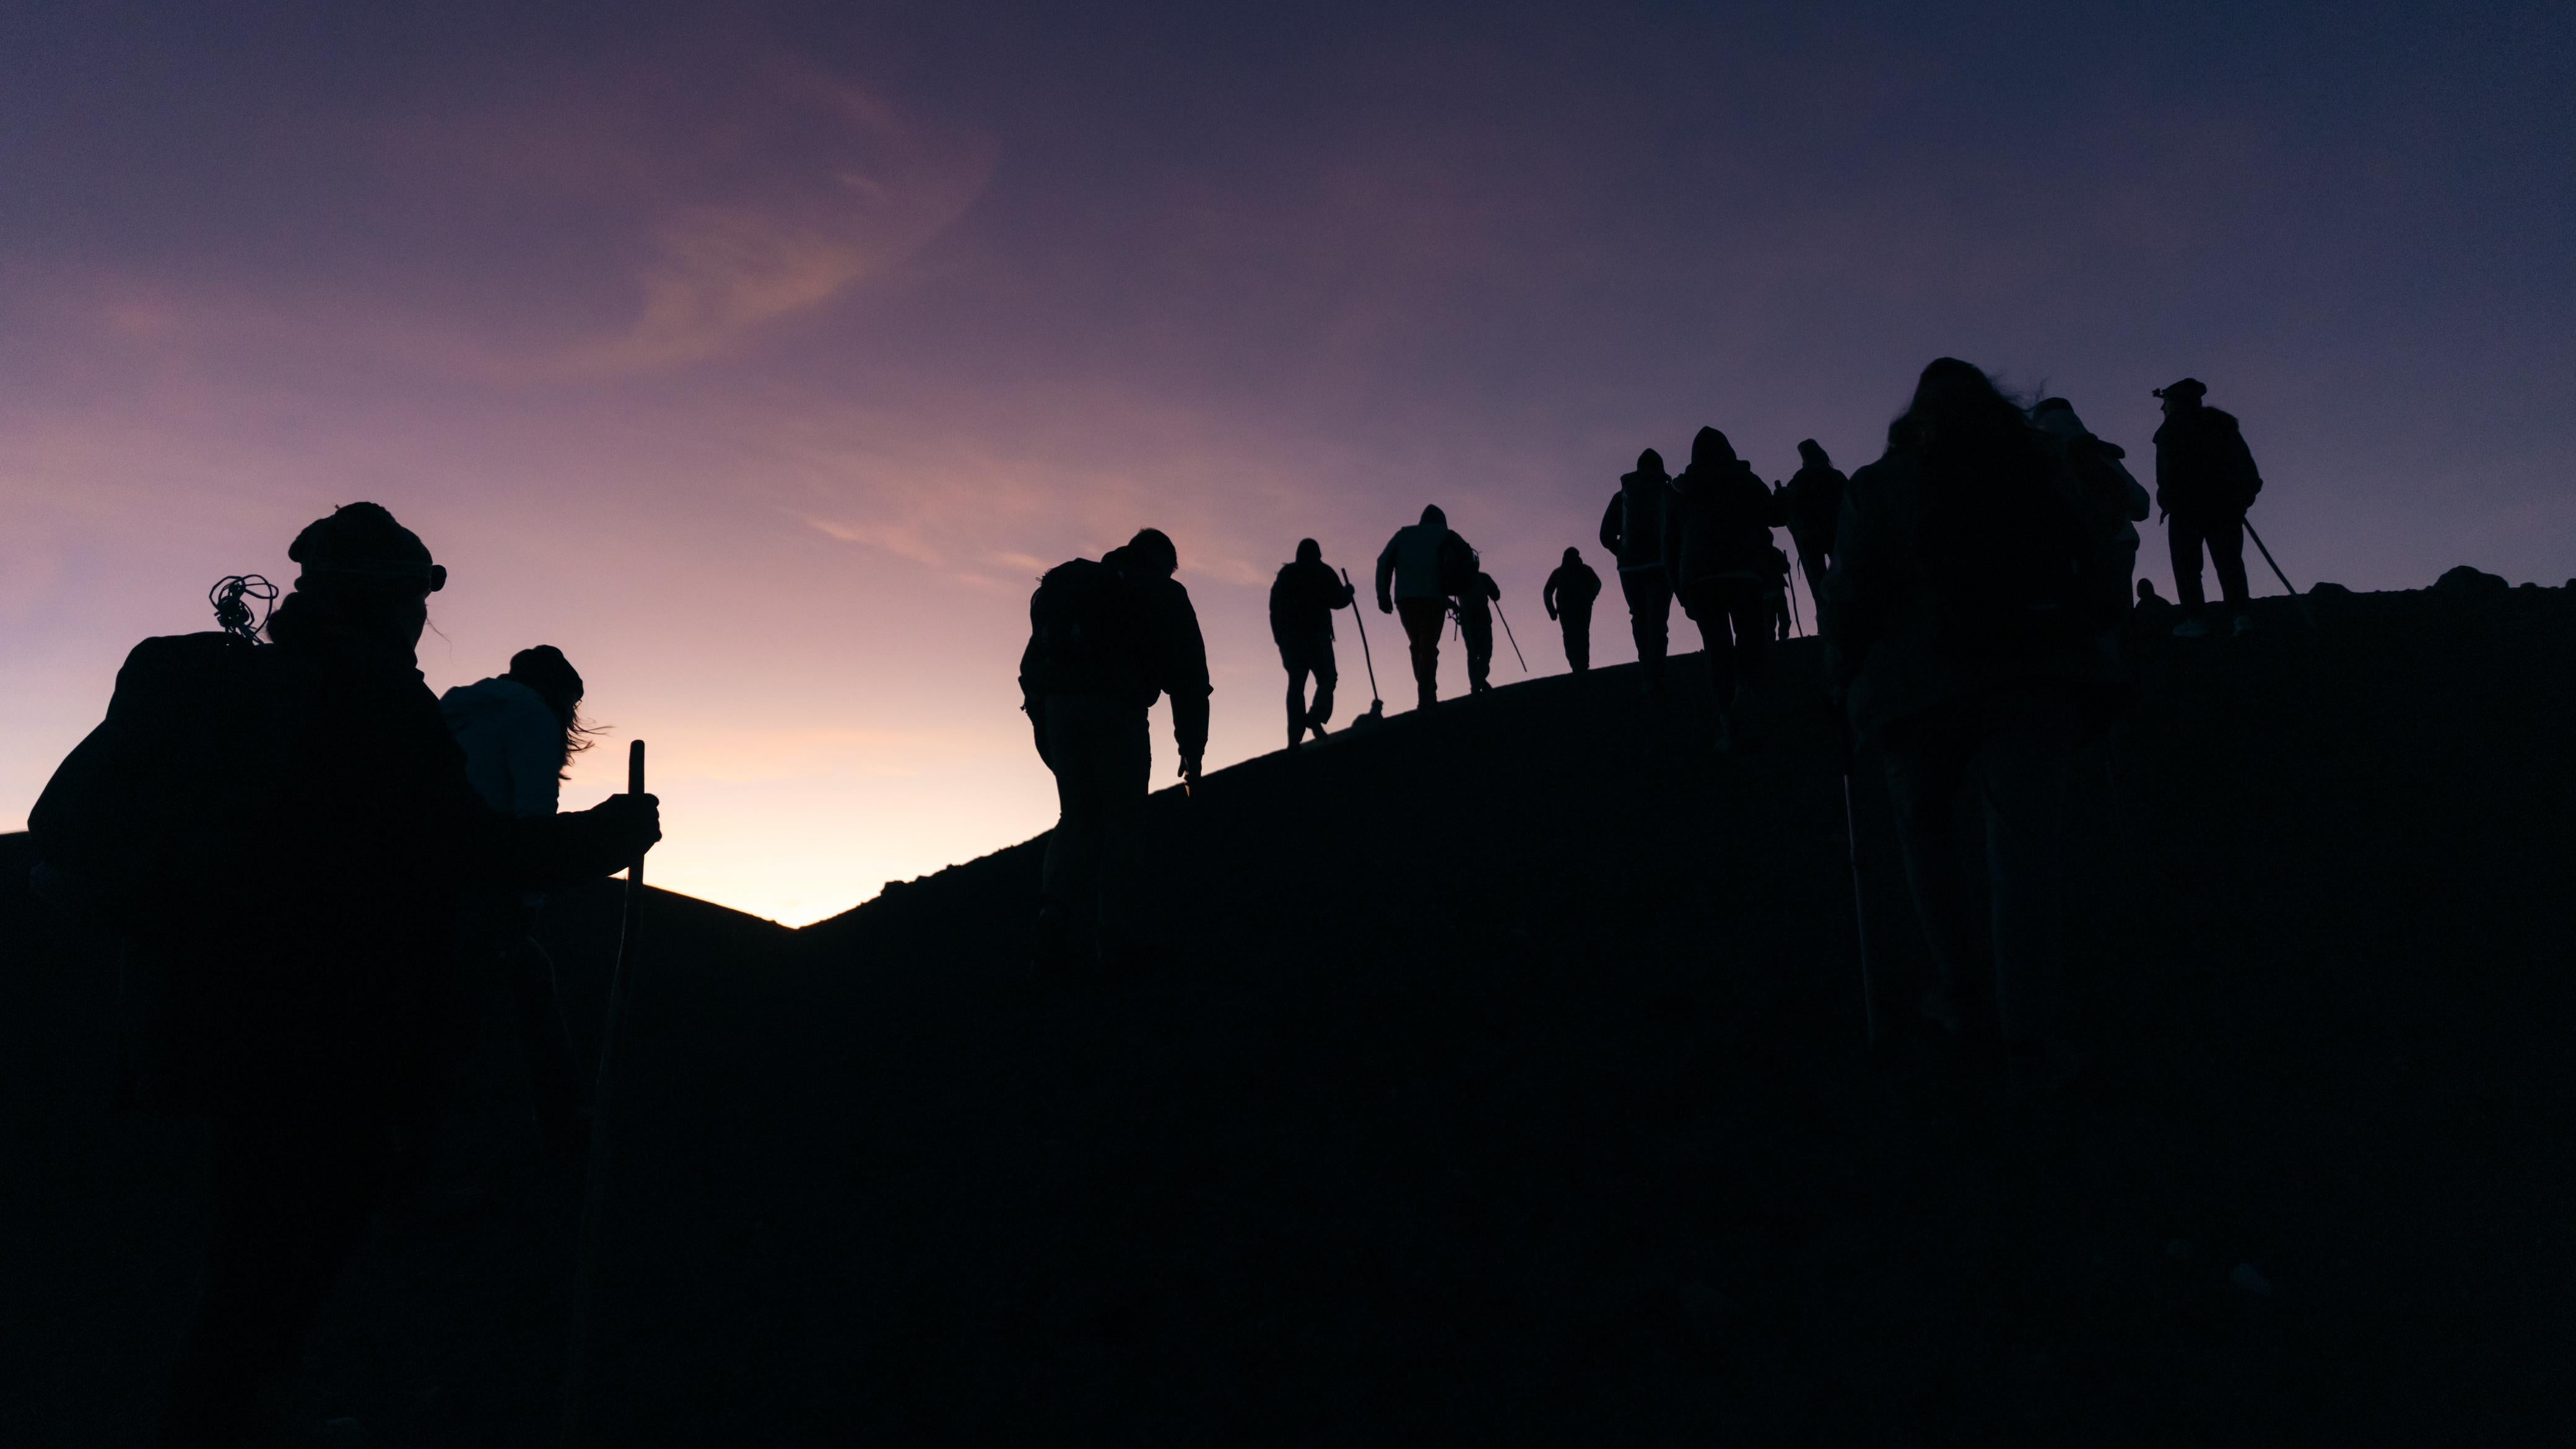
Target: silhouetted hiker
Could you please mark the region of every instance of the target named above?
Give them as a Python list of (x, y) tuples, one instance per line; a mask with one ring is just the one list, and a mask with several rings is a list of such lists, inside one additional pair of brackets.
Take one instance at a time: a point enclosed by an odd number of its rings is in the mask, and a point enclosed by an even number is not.
[(1847, 480), (1831, 463), (1824, 449), (1812, 438), (1797, 444), (1802, 466), (1780, 490), (1788, 527), (1812, 598), (1819, 595), (1831, 561), (1836, 528)]
[(1464, 645), (1471, 693), (1487, 692), (1492, 688), (1489, 677), (1494, 650), (1494, 628), (1492, 602), (1500, 599), (1499, 585), (1487, 574), (1478, 568), (1457, 595), (1456, 612)]
[(2062, 450), (1971, 364), (1943, 357), (1925, 369), (1907, 411), (1890, 425), (1887, 453), (1850, 479), (1823, 605), (1828, 667), (1858, 739), (1883, 753), (1909, 880), (1938, 975), (1923, 999), (1924, 1014), (1954, 1032), (1961, 1022), (1973, 932), (1952, 829), (1963, 794), (1972, 786), (1986, 831), (1997, 1008), (2017, 1071), (2040, 1076), (2072, 1066), (2057, 1005), (2061, 851), (2068, 763), (2080, 736), (2116, 706), (2121, 673), (2113, 635), (2130, 593), (2115, 511), (2084, 493), (2063, 464)]
[[(1355, 591), (1321, 560), (1319, 543), (1312, 538), (1299, 541), (1294, 562), (1280, 568), (1269, 595), (1270, 626), (1289, 678), (1287, 691), (1288, 747), (1296, 750), (1309, 729), (1320, 739), (1332, 714), (1337, 675), (1331, 612), (1351, 605)], [(1305, 699), (1305, 689), (1309, 673), (1316, 683), (1311, 707)]]
[(2119, 535), (2127, 555), (2128, 571), (2132, 573), (2140, 541), (2135, 525), (2148, 517), (2150, 506), (2148, 491), (2124, 467), (2125, 450), (2089, 432), (2066, 399), (2052, 396), (2035, 405), (2030, 415), (2034, 424), (2059, 442), (2075, 482), (2096, 499), (2098, 506), (2115, 511), (2121, 520)]
[(1543, 604), (1550, 618), (1559, 621), (1570, 671), (1579, 674), (1589, 671), (1591, 615), (1602, 585), (1598, 575), (1583, 561), (1577, 547), (1568, 546), (1559, 567), (1550, 574), (1543, 588)]
[(153, 986), (153, 1073), (159, 1092), (203, 1110), (212, 1122), (214, 1219), (209, 1280), (169, 1392), (163, 1443), (224, 1446), (254, 1439), (262, 1394), (295, 1359), (300, 1341), (397, 1172), (388, 1149), (450, 1063), (460, 988), (456, 943), (460, 903), (470, 890), (557, 888), (610, 873), (660, 836), (654, 798), (619, 796), (588, 812), (510, 819), (485, 807), (413, 658), (429, 595), (446, 581), (427, 548), (381, 507), (361, 502), (305, 528), (288, 552), (303, 572), (268, 624), (273, 647), (221, 632), (146, 639), (126, 659), (104, 722), (60, 766), (29, 820), (46, 869), (126, 937)]
[(1792, 615), (1789, 600), (1791, 564), (1787, 553), (1774, 545), (1769, 548), (1769, 564), (1764, 577), (1764, 599), (1774, 637), (1778, 642), (1785, 642), (1792, 637)]
[(2219, 579), (2224, 604), (2234, 616), (2233, 632), (2241, 635), (2253, 627), (2246, 608), (2249, 592), (2243, 553), (2245, 517), (2263, 484), (2236, 417), (2202, 403), (2207, 388), (2195, 379), (2185, 378), (2153, 393), (2161, 399), (2165, 421), (2152, 438), (2157, 451), (2157, 504), (2169, 517), (2169, 544), (2178, 601), (2186, 616), (2173, 632), (2180, 637), (2203, 637), (2209, 632), (2202, 578), (2202, 550), (2205, 546)]
[(1419, 708), (1429, 710), (1437, 701), (1437, 662), (1440, 637), (1454, 597), (1466, 592), (1475, 569), (1473, 551), (1462, 537), (1448, 528), (1443, 510), (1427, 505), (1418, 523), (1396, 531), (1377, 560), (1376, 595), (1381, 613), (1399, 613), (1408, 640)]
[(1605, 511), (1599, 535), (1601, 545), (1613, 555), (1628, 608), (1646, 692), (1657, 696), (1663, 691), (1670, 611), (1675, 591), (1664, 566), (1664, 526), (1670, 482), (1659, 453), (1650, 447), (1640, 453), (1635, 470), (1621, 476), (1620, 486)]
[(1760, 675), (1771, 621), (1764, 597), (1772, 556), (1771, 528), (1781, 521), (1780, 500), (1734, 452), (1726, 437), (1714, 427), (1703, 427), (1694, 438), (1691, 463), (1672, 483), (1662, 548), (1666, 571), (1703, 638), (1718, 710), (1715, 744), (1723, 751), (1738, 746), (1747, 691)]
[[(465, 755), (468, 779), (490, 809), (515, 817), (553, 815), (559, 807), (560, 784), (572, 755), (589, 747), (589, 731), (578, 716), (584, 681), (559, 649), (543, 644), (514, 654), (506, 674), (450, 689), (440, 699), (441, 710)], [(468, 903), (468, 947), (494, 966), (513, 1003), (539, 1133), (552, 1156), (569, 1156), (582, 1142), (577, 1077), (552, 961), (532, 933), (545, 897), (539, 892), (480, 891)]]
[(1086, 926), (1093, 931), (1097, 959), (1114, 965), (1132, 950), (1137, 834), (1151, 775), (1148, 711), (1159, 695), (1170, 694), (1181, 780), (1196, 785), (1207, 736), (1210, 686), (1202, 633), (1186, 589), (1174, 578), (1178, 555), (1169, 537), (1149, 527), (1095, 562), (1076, 558), (1047, 572), (1031, 599), (1031, 635), (1018, 676), (1039, 754), (1056, 777), (1061, 811), (1043, 865), (1038, 951), (1041, 964), (1067, 965)]

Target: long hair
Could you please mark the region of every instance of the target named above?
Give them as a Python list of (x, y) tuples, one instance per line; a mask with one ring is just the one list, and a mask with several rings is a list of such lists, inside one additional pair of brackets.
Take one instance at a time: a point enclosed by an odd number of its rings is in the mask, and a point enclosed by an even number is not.
[(537, 693), (556, 717), (563, 731), (560, 773), (568, 776), (571, 756), (592, 747), (592, 738), (604, 730), (581, 716), (578, 707), (584, 695), (583, 679), (556, 646), (541, 645), (520, 651), (512, 657), (507, 676)]
[(1889, 455), (1913, 458), (1921, 468), (1927, 502), (1922, 543), (1943, 594), (1972, 614), (2009, 612), (2028, 590), (2030, 571), (2056, 550), (2068, 533), (2067, 506), (2052, 484), (2058, 463), (2045, 436), (2033, 427), (2022, 408), (1987, 375), (1965, 361), (1944, 357), (1926, 366), (1907, 409), (1889, 425)]

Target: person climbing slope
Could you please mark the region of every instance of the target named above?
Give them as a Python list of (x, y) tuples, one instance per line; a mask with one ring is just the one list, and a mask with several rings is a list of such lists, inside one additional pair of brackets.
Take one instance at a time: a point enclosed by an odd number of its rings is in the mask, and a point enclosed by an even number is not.
[(1588, 672), (1590, 656), (1590, 630), (1593, 607), (1603, 587), (1599, 575), (1584, 562), (1578, 548), (1569, 545), (1558, 568), (1550, 574), (1543, 588), (1542, 602), (1548, 616), (1560, 623), (1569, 669), (1576, 674)]
[[(1299, 541), (1294, 561), (1278, 570), (1268, 599), (1271, 632), (1288, 674), (1287, 699), (1288, 749), (1297, 750), (1308, 730), (1320, 739), (1332, 714), (1337, 674), (1331, 612), (1352, 605), (1355, 591), (1321, 560), (1318, 541), (1310, 538)], [(1315, 682), (1311, 705), (1306, 698), (1306, 683), (1310, 674)]]
[(1399, 614), (1406, 634), (1417, 691), (1417, 708), (1428, 710), (1438, 702), (1438, 648), (1453, 598), (1465, 591), (1474, 569), (1474, 553), (1463, 538), (1448, 527), (1444, 511), (1435, 505), (1425, 507), (1418, 523), (1395, 531), (1377, 561), (1375, 585), (1379, 612)]
[(1457, 594), (1456, 613), (1465, 650), (1471, 694), (1491, 691), (1490, 674), (1494, 650), (1494, 622), (1492, 603), (1500, 598), (1499, 585), (1480, 568), (1473, 568), (1465, 586)]
[(1599, 543), (1613, 555), (1631, 617), (1632, 631), (1646, 693), (1659, 697), (1663, 690), (1673, 586), (1665, 566), (1663, 542), (1670, 481), (1659, 453), (1650, 447), (1640, 452), (1635, 469), (1624, 475), (1605, 512), (1599, 531)]
[(81, 884), (66, 896), (103, 903), (155, 999), (151, 1074), (161, 1095), (206, 1115), (213, 1151), (211, 1269), (167, 1395), (162, 1443), (233, 1446), (273, 1431), (262, 1398), (295, 1363), (300, 1343), (399, 1173), (393, 1149), (454, 1061), (460, 975), (455, 947), (460, 905), (471, 891), (561, 888), (606, 875), (645, 852), (661, 835), (654, 796), (617, 796), (587, 812), (511, 818), (485, 806), (414, 659), (430, 596), (447, 578), (422, 541), (378, 504), (356, 502), (303, 529), (287, 552), (303, 571), (266, 626), (273, 645), (225, 632), (145, 639), (126, 659), (104, 722), (58, 768), (29, 818), (48, 875)]
[(1704, 426), (1694, 438), (1691, 463), (1673, 482), (1662, 547), (1666, 573), (1675, 583), (1684, 607), (1702, 633), (1718, 711), (1714, 743), (1721, 752), (1740, 747), (1749, 690), (1761, 675), (1770, 620), (1764, 597), (1772, 553), (1771, 528), (1782, 520), (1779, 499), (1734, 452), (1723, 432)]
[(1097, 561), (1076, 558), (1047, 572), (1031, 599), (1031, 637), (1021, 660), (1019, 682), (1038, 752), (1058, 782), (1060, 816), (1048, 843), (1042, 874), (1036, 959), (1043, 968), (1070, 965), (1088, 934), (1096, 961), (1121, 965), (1134, 952), (1135, 856), (1151, 771), (1148, 711), (1158, 697), (1170, 695), (1180, 778), (1193, 787), (1199, 777), (1208, 731), (1210, 684), (1202, 633), (1186, 588), (1176, 580), (1177, 552), (1167, 534), (1147, 527)]

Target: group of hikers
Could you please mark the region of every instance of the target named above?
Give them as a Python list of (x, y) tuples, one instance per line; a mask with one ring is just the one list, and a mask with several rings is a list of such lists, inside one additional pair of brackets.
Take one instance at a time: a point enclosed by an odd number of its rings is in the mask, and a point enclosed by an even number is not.
[[(561, 1158), (581, 1142), (579, 1086), (548, 962), (529, 932), (543, 892), (602, 877), (639, 858), (660, 836), (657, 800), (639, 792), (559, 813), (558, 782), (585, 739), (582, 677), (556, 648), (522, 649), (502, 674), (433, 697), (414, 653), (446, 568), (383, 507), (359, 502), (305, 527), (287, 551), (301, 572), (258, 634), (233, 589), (214, 632), (144, 640), (125, 661), (105, 721), (63, 762), (30, 815), (39, 895), (120, 935), (144, 1000), (145, 1089), (201, 1108), (214, 1139), (212, 1269), (163, 1412), (166, 1445), (253, 1443), (262, 1412), (375, 1208), (422, 1169), (443, 1084), (462, 1052), (478, 995), (512, 1003), (542, 1140)], [(1618, 570), (1648, 693), (1662, 695), (1669, 609), (1677, 599), (1706, 641), (1722, 750), (1743, 743), (1743, 706), (1782, 627), (1789, 561), (1771, 531), (1786, 526), (1813, 596), (1845, 739), (1884, 760), (1908, 876), (1937, 971), (1920, 1008), (1943, 1031), (1958, 1032), (1976, 1004), (1969, 891), (1947, 846), (1970, 781), (1989, 841), (1994, 1011), (2017, 1068), (2064, 1074), (2074, 1060), (2055, 1001), (2058, 843), (2069, 756), (2119, 705), (2119, 644), (2147, 493), (2061, 398), (2024, 411), (1972, 365), (1945, 357), (1926, 367), (1879, 460), (1846, 479), (1811, 439), (1786, 485), (1764, 485), (1716, 428), (1701, 429), (1678, 476), (1649, 449), (1612, 496), (1599, 533)], [(1041, 579), (1018, 675), (1037, 750), (1057, 781), (1061, 817), (1045, 852), (1035, 958), (1046, 969), (1127, 960), (1135, 944), (1136, 853), (1151, 773), (1148, 708), (1169, 695), (1183, 784), (1199, 780), (1212, 695), (1204, 642), (1171, 538), (1149, 527), (1097, 560), (1073, 559)], [(2236, 633), (2246, 630), (2243, 514), (2261, 483), (2235, 423), (2189, 378), (2163, 389), (2156, 492), (2169, 514), (2184, 637), (2208, 633), (2199, 554), (2213, 558)], [(1473, 693), (1488, 691), (1499, 586), (1434, 506), (1392, 536), (1376, 560), (1376, 605), (1402, 621), (1421, 709), (1434, 708), (1440, 635), (1456, 619)], [(1270, 620), (1286, 671), (1289, 745), (1326, 732), (1337, 680), (1332, 616), (1358, 593), (1307, 538), (1271, 588)], [(1541, 594), (1575, 671), (1586, 671), (1598, 575), (1569, 547)]]

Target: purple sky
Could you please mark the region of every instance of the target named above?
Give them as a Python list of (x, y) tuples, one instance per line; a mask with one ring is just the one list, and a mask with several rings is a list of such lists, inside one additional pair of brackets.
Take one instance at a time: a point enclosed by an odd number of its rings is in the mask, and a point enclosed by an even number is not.
[[(290, 573), (283, 547), (303, 521), (362, 496), (395, 508), (453, 568), (422, 663), (438, 687), (496, 672), (517, 646), (554, 641), (589, 675), (596, 715), (651, 740), (671, 826), (656, 881), (796, 922), (1045, 828), (1053, 809), (1011, 682), (1034, 573), (1154, 522), (1177, 538), (1218, 676), (1212, 766), (1276, 747), (1282, 726), (1262, 588), (1302, 534), (1360, 575), (1389, 531), (1435, 500), (1484, 552), (1535, 668), (1562, 667), (1535, 594), (1560, 549), (1581, 543), (1641, 445), (1678, 457), (1707, 422), (1774, 479), (1812, 434), (1848, 469), (1868, 460), (1923, 361), (1946, 352), (2055, 393), (2145, 462), (2155, 386), (2189, 372), (2241, 418), (2270, 483), (2254, 518), (2297, 580), (2412, 588), (2457, 562), (2555, 585), (2575, 573), (2576, 376), (2576, 22), (2564, 6), (1931, 7), (976, 7), (800, 7), (271, 6), (255, 21), (188, 4), (14, 5), (0, 14), (0, 827), (16, 827), (52, 765), (101, 712), (115, 665), (136, 637), (205, 627), (204, 588), (225, 572)], [(616, 789), (616, 749), (576, 774), (572, 804)], [(1623, 619), (1604, 608), (1599, 657), (1629, 658)], [(1367, 695), (1346, 626), (1347, 694)]]

